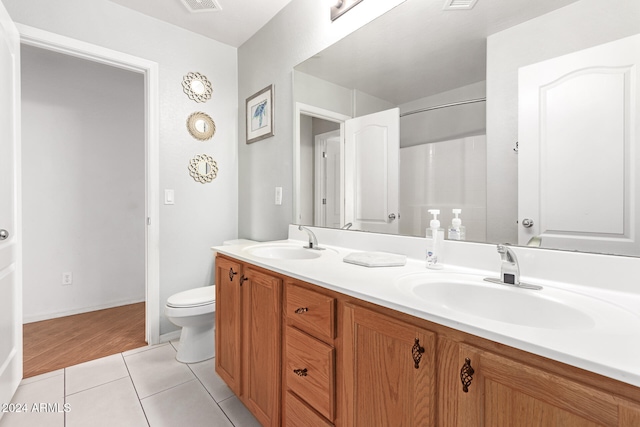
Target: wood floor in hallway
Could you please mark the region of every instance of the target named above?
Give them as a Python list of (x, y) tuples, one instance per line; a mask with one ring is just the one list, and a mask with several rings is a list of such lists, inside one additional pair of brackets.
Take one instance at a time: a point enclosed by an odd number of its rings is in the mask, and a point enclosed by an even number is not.
[(145, 302), (129, 305), (25, 324), (23, 328), (23, 344), (24, 378), (30, 377), (140, 347), (145, 346)]

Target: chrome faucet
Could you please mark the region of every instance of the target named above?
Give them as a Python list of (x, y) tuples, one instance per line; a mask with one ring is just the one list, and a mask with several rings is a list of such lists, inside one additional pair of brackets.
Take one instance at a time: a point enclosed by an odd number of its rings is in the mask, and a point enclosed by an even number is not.
[(315, 235), (311, 230), (306, 227), (299, 225), (298, 229), (303, 232), (303, 230), (307, 232), (309, 238), (309, 242), (308, 246), (304, 246), (304, 248), (318, 250), (323, 250), (326, 248), (319, 247), (318, 244), (317, 239)]
[(353, 224), (350, 222), (348, 223), (346, 223), (343, 227), (342, 225), (341, 229), (347, 229), (351, 228)]
[(518, 261), (516, 256), (514, 252), (505, 245), (501, 245), (497, 245), (497, 250), (500, 255), (502, 260), (501, 269), (501, 274), (500, 279), (506, 284), (516, 285), (516, 286), (520, 284), (520, 277)]
[(541, 290), (543, 286), (528, 284), (520, 282), (520, 274), (518, 261), (515, 253), (507, 245), (499, 244), (497, 246), (497, 250), (500, 255), (502, 260), (500, 277), (499, 279), (491, 278), (485, 278), (484, 280), (489, 282), (521, 288), (535, 290)]

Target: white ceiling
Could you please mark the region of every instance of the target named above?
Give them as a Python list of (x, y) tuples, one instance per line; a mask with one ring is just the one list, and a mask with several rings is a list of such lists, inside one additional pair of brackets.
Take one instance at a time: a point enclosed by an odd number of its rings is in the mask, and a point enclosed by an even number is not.
[(113, 2), (144, 14), (189, 30), (237, 48), (252, 36), (292, 0), (216, 0), (220, 6), (221, 11), (191, 13), (181, 0), (109, 0)]

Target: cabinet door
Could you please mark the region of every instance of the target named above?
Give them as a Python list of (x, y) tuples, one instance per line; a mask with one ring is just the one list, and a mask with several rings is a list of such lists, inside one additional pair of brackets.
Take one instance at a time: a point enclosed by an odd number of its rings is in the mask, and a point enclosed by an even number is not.
[(247, 267), (244, 272), (246, 280), (243, 285), (244, 299), (244, 352), (243, 356), (245, 369), (243, 401), (253, 413), (263, 426), (278, 426), (280, 421), (279, 417), (281, 389), (281, 348), (282, 284), (281, 279)]
[(216, 353), (215, 364), (217, 373), (237, 396), (242, 396), (241, 369), (241, 315), (242, 299), (241, 288), (242, 264), (217, 256), (215, 281), (216, 287), (216, 328), (215, 335)]
[(345, 425), (369, 427), (378, 426), (435, 426), (435, 356), (436, 334), (367, 309), (357, 306), (346, 304), (344, 309), (343, 328), (343, 350), (345, 405)]
[[(638, 411), (632, 406), (628, 406), (610, 394), (502, 356), (480, 350), (465, 344), (460, 344), (457, 351), (453, 350), (449, 356), (449, 384), (456, 389), (446, 391), (442, 399), (452, 404), (457, 404), (457, 408), (450, 407), (451, 412), (443, 412), (442, 425), (507, 427), (518, 426), (558, 426), (567, 427), (614, 426), (633, 425), (627, 422), (637, 421)], [(462, 381), (467, 381), (467, 392), (463, 390)], [(441, 362), (446, 363), (441, 356)]]

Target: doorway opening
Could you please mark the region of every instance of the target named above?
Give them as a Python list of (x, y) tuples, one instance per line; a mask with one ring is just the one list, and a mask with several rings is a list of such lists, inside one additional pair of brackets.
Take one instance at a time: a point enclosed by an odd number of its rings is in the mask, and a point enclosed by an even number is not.
[[(142, 343), (155, 344), (159, 341), (158, 218), (158, 79), (156, 63), (29, 27), (18, 25), (22, 45), (22, 62), (31, 61), (30, 66), (22, 65), (23, 75), (34, 72), (33, 61), (50, 67), (41, 67), (40, 87), (28, 79), (23, 82), (23, 144), (22, 181), (24, 228), (24, 278), (23, 283), (24, 319), (26, 323), (55, 318), (70, 319), (89, 311), (101, 315), (117, 307), (142, 319), (139, 323)], [(48, 254), (50, 259), (33, 267), (29, 264)], [(48, 275), (48, 289), (38, 289), (43, 285), (40, 275)], [(40, 301), (31, 299), (34, 294), (49, 295)]]
[(324, 227), (340, 227), (344, 225), (344, 122), (351, 117), (339, 113), (300, 103), (296, 103), (294, 138), (294, 223)]

